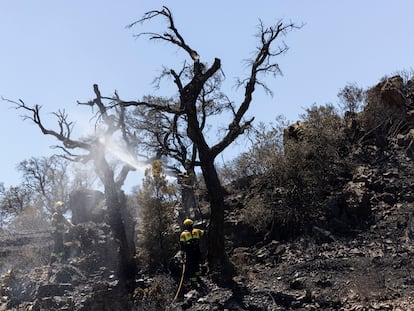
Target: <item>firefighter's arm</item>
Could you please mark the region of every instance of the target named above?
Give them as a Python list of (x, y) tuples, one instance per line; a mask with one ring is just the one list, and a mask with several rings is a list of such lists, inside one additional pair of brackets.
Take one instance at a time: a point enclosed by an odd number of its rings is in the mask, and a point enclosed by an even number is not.
[(198, 229), (197, 228), (200, 239), (202, 237), (206, 234), (206, 230)]
[(71, 228), (75, 227), (75, 225), (71, 222), (65, 218), (64, 217), (64, 221), (67, 226)]

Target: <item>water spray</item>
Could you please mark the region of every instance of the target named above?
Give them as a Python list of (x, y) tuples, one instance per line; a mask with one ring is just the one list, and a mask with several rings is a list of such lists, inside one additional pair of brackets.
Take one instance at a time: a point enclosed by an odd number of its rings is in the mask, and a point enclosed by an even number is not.
[(99, 136), (99, 141), (112, 156), (134, 168), (138, 171), (144, 171), (148, 166), (148, 162), (143, 160), (141, 161), (135, 157), (124, 147), (120, 145), (110, 136)]

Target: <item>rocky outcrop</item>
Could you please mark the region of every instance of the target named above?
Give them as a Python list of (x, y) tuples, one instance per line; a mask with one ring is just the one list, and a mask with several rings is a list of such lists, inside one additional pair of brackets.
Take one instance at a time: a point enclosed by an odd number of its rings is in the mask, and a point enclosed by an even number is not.
[(407, 93), (404, 84), (403, 79), (399, 76), (394, 76), (387, 79), (383, 82), (378, 85), (380, 96), (384, 104), (397, 107), (404, 106), (407, 102)]
[(392, 139), (400, 134), (404, 135), (414, 128), (414, 91), (412, 79), (405, 83), (399, 75), (386, 79), (367, 91), (367, 104), (360, 118), (360, 122), (364, 123), (365, 129), (365, 138), (375, 137), (378, 146), (383, 147)]
[(76, 190), (70, 194), (69, 207), (72, 212), (72, 223), (77, 224), (86, 222), (91, 221), (99, 223), (104, 221), (104, 217), (106, 210), (104, 199), (104, 195), (101, 191), (87, 190)]

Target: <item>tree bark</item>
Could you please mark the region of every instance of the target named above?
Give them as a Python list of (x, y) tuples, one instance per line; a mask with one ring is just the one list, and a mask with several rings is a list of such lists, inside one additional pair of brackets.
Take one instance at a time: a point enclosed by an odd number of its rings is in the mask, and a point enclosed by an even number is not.
[(207, 190), (210, 195), (210, 221), (208, 231), (208, 251), (207, 258), (212, 277), (216, 282), (224, 286), (230, 284), (235, 271), (233, 266), (229, 259), (225, 250), (224, 219), (225, 204), (224, 199), (224, 192), (214, 164), (214, 158), (206, 152), (200, 152), (201, 167)]
[(212, 160), (210, 158), (209, 162), (201, 167), (208, 193), (215, 195), (210, 195), (210, 200), (211, 210), (209, 227), (208, 232), (208, 261), (211, 269), (214, 270), (225, 260), (224, 229), (224, 193)]
[(118, 273), (121, 281), (127, 283), (134, 281), (137, 272), (137, 268), (134, 259), (134, 251), (129, 246), (126, 232), (124, 222), (122, 218), (122, 204), (126, 204), (122, 197), (122, 194), (116, 185), (113, 171), (109, 166), (105, 158), (102, 155), (95, 164), (102, 172), (102, 181), (104, 185), (104, 191), (108, 212), (108, 222), (114, 235), (115, 239), (117, 239), (120, 247), (118, 254), (119, 258), (118, 257), (119, 266)]

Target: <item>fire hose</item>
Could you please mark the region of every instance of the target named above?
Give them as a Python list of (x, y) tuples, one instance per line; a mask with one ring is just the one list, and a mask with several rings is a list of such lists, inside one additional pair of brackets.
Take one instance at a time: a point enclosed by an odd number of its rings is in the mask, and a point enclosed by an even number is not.
[(184, 278), (186, 267), (185, 263), (183, 263), (182, 268), (182, 272), (180, 282), (174, 298), (173, 301), (173, 302), (178, 298), (179, 294), (181, 291), (182, 286), (183, 284)]

